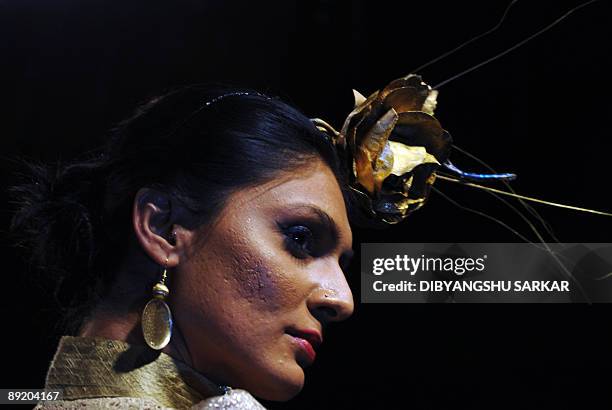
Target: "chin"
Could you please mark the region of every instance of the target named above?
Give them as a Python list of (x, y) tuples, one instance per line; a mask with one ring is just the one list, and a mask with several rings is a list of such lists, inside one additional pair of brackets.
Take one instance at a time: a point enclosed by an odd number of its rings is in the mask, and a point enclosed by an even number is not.
[(264, 400), (275, 401), (287, 401), (293, 398), (300, 393), (304, 385), (305, 377), (304, 372), (300, 366), (295, 363), (288, 369), (283, 369), (282, 373), (272, 378), (265, 384), (260, 380), (258, 381), (257, 385), (251, 389), (247, 389), (250, 393), (259, 398)]

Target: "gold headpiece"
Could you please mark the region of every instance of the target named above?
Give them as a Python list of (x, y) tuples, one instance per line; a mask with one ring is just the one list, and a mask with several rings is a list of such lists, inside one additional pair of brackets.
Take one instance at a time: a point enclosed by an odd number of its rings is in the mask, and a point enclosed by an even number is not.
[[(355, 107), (346, 119), (340, 133), (320, 118), (312, 120), (319, 129), (329, 135), (346, 161), (350, 187), (373, 222), (398, 223), (411, 213), (424, 205), (436, 178), (528, 201), (579, 211), (608, 216), (612, 213), (557, 203), (517, 194), (507, 185), (510, 192), (469, 182), (495, 179), (504, 181), (516, 178), (513, 173), (476, 173), (463, 171), (450, 162), (449, 157), (453, 146), (450, 134), (444, 130), (434, 115), (438, 88), (503, 56), (549, 30), (576, 11), (597, 1), (591, 0), (576, 6), (547, 26), (509, 48), (431, 87), (422, 81), (419, 75), (411, 74), (393, 81), (380, 91), (373, 92), (367, 99), (355, 90)], [(465, 46), (494, 32), (501, 26), (515, 0), (508, 4), (498, 23), (492, 28), (478, 35), (414, 70), (418, 71), (456, 52)], [(454, 175), (447, 175), (436, 170), (441, 166)], [(472, 154), (455, 147), (456, 149), (473, 158)]]
[(391, 224), (400, 222), (409, 214), (423, 206), (426, 201), (435, 178), (434, 171), (448, 160), (453, 140), (434, 116), (438, 92), (422, 81), (420, 76), (411, 74), (394, 81), (381, 90), (373, 93), (367, 99), (355, 90), (355, 107), (346, 119), (340, 133), (323, 120), (312, 119), (319, 129), (329, 134), (337, 147), (344, 156), (349, 167), (350, 186), (360, 203), (374, 219)]

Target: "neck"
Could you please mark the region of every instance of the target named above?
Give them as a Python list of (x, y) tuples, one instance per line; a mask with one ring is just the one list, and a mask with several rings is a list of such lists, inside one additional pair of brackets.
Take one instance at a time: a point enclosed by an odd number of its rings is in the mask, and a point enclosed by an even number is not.
[[(120, 341), (135, 345), (146, 345), (141, 328), (141, 314), (145, 305), (152, 296), (151, 291), (152, 284), (158, 279), (154, 274), (144, 276), (141, 272), (155, 272), (155, 266), (149, 263), (149, 266), (141, 266), (135, 269), (124, 268), (119, 271), (112, 288), (109, 293), (100, 304), (96, 306), (77, 334), (83, 337), (96, 337)], [(193, 361), (177, 320), (175, 319), (171, 341), (162, 351), (170, 356), (179, 360), (193, 368)]]

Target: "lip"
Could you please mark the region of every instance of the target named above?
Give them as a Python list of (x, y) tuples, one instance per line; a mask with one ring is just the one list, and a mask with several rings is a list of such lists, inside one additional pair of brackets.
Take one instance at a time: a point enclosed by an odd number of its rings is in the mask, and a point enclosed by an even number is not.
[(299, 352), (299, 358), (305, 365), (309, 365), (313, 363), (316, 357), (316, 353), (315, 349), (321, 345), (322, 341), (322, 337), (319, 331), (312, 329), (291, 329), (286, 332), (291, 336), (300, 349)]

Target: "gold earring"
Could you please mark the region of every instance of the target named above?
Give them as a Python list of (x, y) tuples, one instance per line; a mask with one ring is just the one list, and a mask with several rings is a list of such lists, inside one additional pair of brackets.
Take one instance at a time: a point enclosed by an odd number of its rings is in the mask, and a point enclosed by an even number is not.
[(171, 311), (165, 300), (169, 293), (169, 290), (165, 283), (167, 275), (167, 266), (168, 258), (166, 258), (166, 266), (165, 266), (159, 282), (154, 285), (152, 289), (152, 298), (146, 305), (143, 310), (141, 320), (143, 334), (147, 345), (156, 350), (161, 350), (169, 343), (172, 333), (172, 329), (173, 323)]

